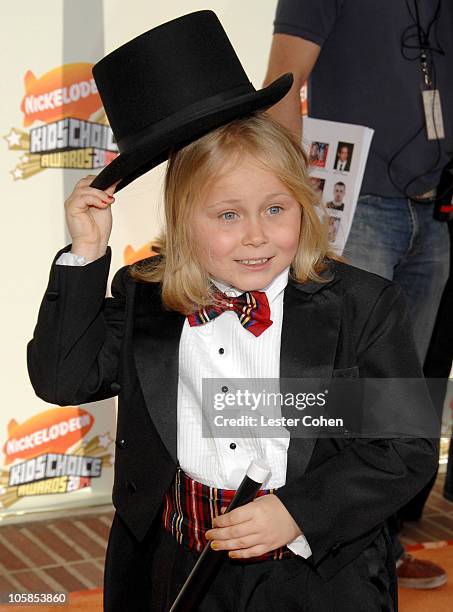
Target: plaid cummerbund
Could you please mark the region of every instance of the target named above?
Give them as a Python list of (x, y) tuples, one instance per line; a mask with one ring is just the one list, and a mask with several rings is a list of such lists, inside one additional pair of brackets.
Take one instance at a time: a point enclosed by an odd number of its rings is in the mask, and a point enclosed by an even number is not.
[[(171, 533), (181, 545), (190, 550), (201, 552), (207, 543), (204, 533), (212, 527), (212, 519), (221, 514), (221, 508), (228, 505), (235, 494), (235, 490), (222, 489), (208, 486), (194, 480), (185, 473), (179, 466), (172, 484), (166, 493), (162, 518), (165, 529)], [(277, 560), (296, 556), (286, 545), (277, 549), (264, 554), (246, 559), (241, 559), (242, 562), (247, 561)], [(273, 493), (273, 489), (264, 489), (259, 491), (257, 496)]]

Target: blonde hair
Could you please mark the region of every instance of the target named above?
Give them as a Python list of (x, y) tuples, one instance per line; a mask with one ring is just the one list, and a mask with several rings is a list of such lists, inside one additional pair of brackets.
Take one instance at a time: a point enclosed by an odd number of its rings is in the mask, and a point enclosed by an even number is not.
[(309, 181), (307, 170), (307, 156), (289, 131), (264, 112), (249, 117), (236, 120), (214, 130), (183, 148), (172, 153), (167, 166), (164, 193), (166, 228), (155, 242), (161, 253), (161, 258), (143, 260), (130, 267), (130, 274), (134, 279), (144, 282), (157, 282), (161, 284), (162, 303), (167, 309), (189, 314), (198, 308), (213, 302), (212, 286), (207, 272), (200, 263), (197, 256), (197, 246), (191, 238), (191, 216), (194, 205), (211, 183), (223, 173), (230, 171), (246, 155), (252, 155), (256, 162), (276, 176), (287, 188), (300, 205), (302, 210), (299, 244), (290, 272), (293, 279), (300, 283), (311, 281), (326, 282), (319, 274), (326, 268), (326, 258), (337, 259), (329, 250), (326, 229), (321, 223), (316, 210), (317, 197)]

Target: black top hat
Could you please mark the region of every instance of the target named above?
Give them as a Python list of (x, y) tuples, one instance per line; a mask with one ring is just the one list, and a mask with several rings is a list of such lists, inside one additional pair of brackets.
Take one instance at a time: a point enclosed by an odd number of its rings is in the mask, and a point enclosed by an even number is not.
[(168, 22), (140, 35), (107, 55), (93, 67), (93, 74), (120, 153), (92, 182), (93, 187), (104, 189), (120, 179), (116, 191), (167, 159), (172, 148), (183, 146), (212, 130), (233, 120), (267, 108), (279, 101), (290, 89), (293, 80), (291, 73), (285, 74), (263, 89), (256, 91), (247, 76), (220, 22), (214, 12), (207, 10), (192, 13)]

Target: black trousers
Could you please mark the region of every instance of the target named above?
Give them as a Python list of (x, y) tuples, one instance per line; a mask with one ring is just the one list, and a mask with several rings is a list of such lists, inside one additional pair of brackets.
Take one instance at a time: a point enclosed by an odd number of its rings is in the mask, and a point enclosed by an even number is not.
[[(372, 544), (355, 560), (342, 569), (328, 582), (323, 581), (310, 563), (299, 557), (281, 560), (246, 563), (227, 559), (209, 589), (199, 608), (199, 612), (256, 612), (260, 611), (345, 612), (392, 612), (396, 611), (395, 592), (394, 559), (390, 558), (384, 535), (380, 534)], [(198, 553), (186, 550), (157, 521), (142, 543), (137, 542), (119, 516), (115, 514), (107, 550), (104, 589), (104, 611), (109, 612), (167, 612), (199, 556)]]

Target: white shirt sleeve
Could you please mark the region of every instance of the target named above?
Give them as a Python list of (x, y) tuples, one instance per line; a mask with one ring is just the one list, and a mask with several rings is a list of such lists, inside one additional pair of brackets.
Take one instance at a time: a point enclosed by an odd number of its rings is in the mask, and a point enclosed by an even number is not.
[(291, 543), (287, 544), (287, 549), (288, 548), (293, 552), (298, 555), (306, 559), (313, 555), (309, 544), (305, 536), (302, 534), (295, 538)]
[(55, 263), (56, 265), (79, 266), (83, 266), (87, 264), (86, 258), (82, 255), (77, 255), (71, 252), (62, 253)]

